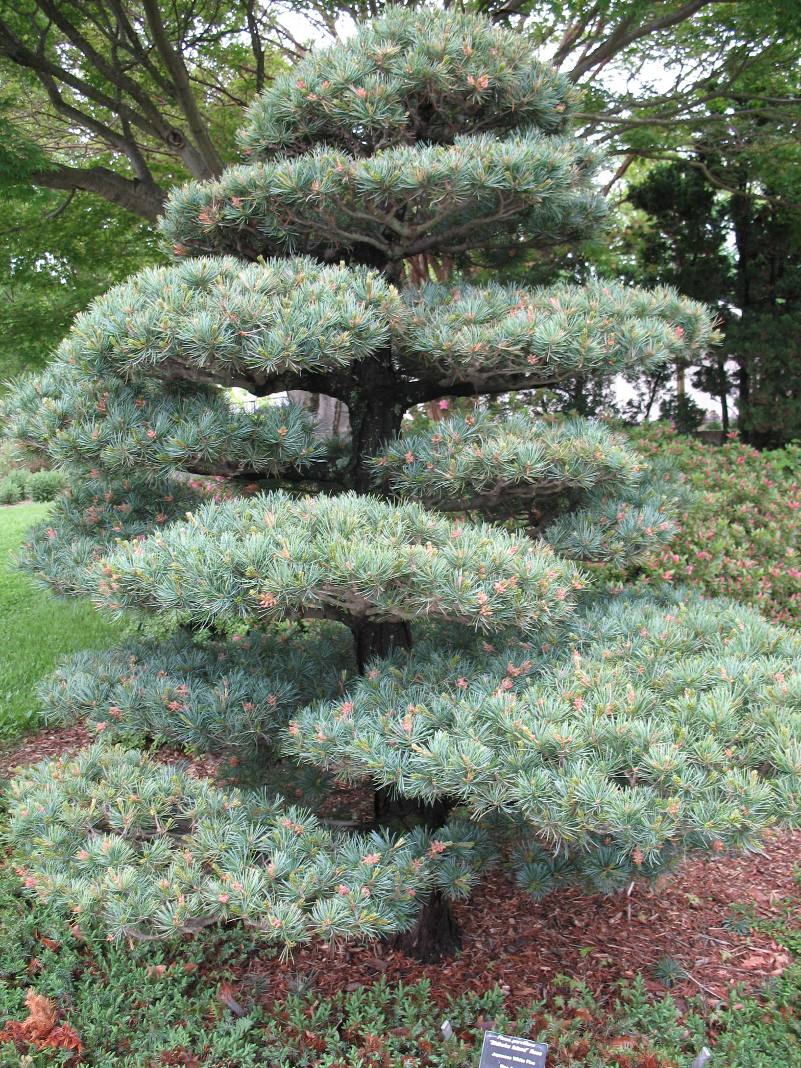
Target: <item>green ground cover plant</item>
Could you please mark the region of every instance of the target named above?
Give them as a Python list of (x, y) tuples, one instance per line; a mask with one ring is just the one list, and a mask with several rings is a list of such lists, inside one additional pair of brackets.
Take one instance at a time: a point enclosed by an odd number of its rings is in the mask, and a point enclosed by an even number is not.
[[(556, 982), (549, 1006), (537, 1002), (513, 1011), (498, 986), (481, 996), (470, 994), (439, 1002), (429, 981), (392, 985), (383, 981), (322, 999), (298, 977), (298, 993), (273, 1003), (259, 975), (235, 970), (254, 949), (254, 936), (211, 930), (175, 948), (160, 943), (110, 944), (103, 933), (84, 923), (82, 931), (56, 911), (25, 898), (9, 863), (0, 872), (0, 1021), (24, 1020), (28, 991), (53, 1000), (61, 1024), (68, 1024), (82, 1045), (80, 1064), (97, 1068), (152, 1068), (163, 1065), (223, 1068), (475, 1068), (484, 1028), (533, 1037), (550, 1044), (550, 1065), (561, 1068), (683, 1068), (705, 1043), (715, 1048), (713, 1064), (733, 1068), (770, 1068), (779, 1063), (797, 1065), (801, 1047), (801, 966), (795, 962), (762, 998), (741, 996), (735, 989), (726, 1005), (704, 1011), (700, 1001), (681, 1010), (671, 996), (650, 996), (639, 977), (600, 1005), (584, 986), (565, 978)], [(68, 1065), (74, 1050), (41, 1049), (8, 1040), (0, 1042), (0, 1067), (18, 1068), (23, 1054), (27, 1068)], [(797, 949), (797, 932), (788, 927), (775, 932), (778, 939)], [(445, 1040), (439, 1028), (447, 1017), (455, 1036)]]
[(757, 608), (766, 618), (795, 626), (801, 625), (801, 448), (794, 444), (778, 450), (761, 452), (733, 438), (720, 447), (675, 432), (666, 423), (635, 428), (630, 435), (641, 454), (681, 471), (689, 487), (695, 491), (679, 519), (679, 528), (671, 544), (637, 565), (641, 584), (654, 585), (665, 581), (697, 587), (704, 595), (729, 598)]
[(62, 656), (84, 649), (111, 645), (125, 630), (124, 625), (102, 618), (90, 605), (60, 600), (38, 587), (30, 577), (15, 568), (12, 557), (31, 525), (46, 518), (50, 505), (34, 503), (0, 508), (0, 614), (3, 624), (0, 634), (0, 744), (37, 725), (38, 717), (35, 689), (40, 678), (49, 672)]

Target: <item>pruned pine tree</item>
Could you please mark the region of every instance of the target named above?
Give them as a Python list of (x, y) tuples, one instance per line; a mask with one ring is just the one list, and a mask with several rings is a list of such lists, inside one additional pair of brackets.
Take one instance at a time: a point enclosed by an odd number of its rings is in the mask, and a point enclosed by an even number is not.
[[(586, 563), (636, 559), (670, 539), (670, 512), (636, 454), (605, 427), (588, 421), (490, 420), (479, 411), (404, 435), (403, 414), (423, 402), (553, 386), (595, 368), (624, 371), (697, 356), (715, 337), (709, 312), (672, 292), (601, 284), (535, 289), (470, 284), (472, 258), (579, 239), (599, 224), (605, 207), (592, 188), (595, 154), (567, 132), (575, 98), (568, 81), (531, 58), (524, 40), (473, 15), (395, 8), (347, 41), (303, 60), (255, 101), (241, 139), (248, 162), (173, 193), (161, 224), (179, 262), (143, 272), (101, 298), (79, 319), (45, 375), (18, 384), (6, 409), (9, 432), (71, 473), (71, 489), (26, 547), (28, 565), (44, 583), (112, 610), (158, 614), (173, 636), (68, 662), (42, 688), (52, 719), (86, 718), (101, 740), (90, 752), (22, 773), (13, 788), (11, 821), (22, 877), (33, 892), (104, 921), (114, 937), (164, 937), (220, 921), (247, 923), (284, 950), (313, 937), (356, 938), (402, 934), (405, 945), (432, 959), (459, 940), (447, 902), (468, 894), (487, 864), (502, 865), (536, 897), (571, 881), (608, 892), (666, 871), (688, 851), (746, 846), (777, 820), (798, 820), (801, 750), (799, 639), (742, 609), (687, 600), (653, 600), (593, 592)], [(122, 745), (156, 740), (329, 773), (374, 792), (373, 823), (346, 831), (258, 792), (228, 792)], [(349, 441), (322, 441), (305, 411), (287, 404), (237, 409), (226, 386), (264, 397), (309, 390), (348, 407)]]

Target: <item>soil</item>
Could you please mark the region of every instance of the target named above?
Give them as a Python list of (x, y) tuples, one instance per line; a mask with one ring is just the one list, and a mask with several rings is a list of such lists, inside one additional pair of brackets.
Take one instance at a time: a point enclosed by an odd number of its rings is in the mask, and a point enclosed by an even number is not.
[[(601, 1002), (616, 996), (618, 982), (642, 973), (651, 992), (664, 995), (668, 985), (679, 1002), (698, 995), (710, 1003), (725, 1000), (732, 986), (758, 992), (790, 963), (790, 954), (765, 931), (756, 929), (753, 919), (798, 925), (801, 903), (798, 867), (801, 862), (801, 830), (769, 833), (759, 853), (726, 854), (685, 861), (676, 875), (652, 885), (634, 884), (624, 893), (607, 897), (566, 888), (535, 904), (499, 873), (485, 878), (468, 901), (453, 906), (462, 934), (462, 949), (455, 957), (437, 964), (423, 964), (389, 944), (327, 946), (315, 945), (299, 949), (289, 963), (260, 954), (239, 966), (239, 978), (249, 986), (256, 980), (270, 1002), (308, 985), (325, 995), (371, 983), (384, 975), (389, 982), (431, 979), (433, 996), (440, 1002), (469, 990), (481, 993), (499, 983), (512, 1007), (549, 996), (555, 976), (566, 975), (584, 982)], [(43, 730), (0, 752), (0, 781), (15, 766), (79, 749), (90, 741), (84, 727)], [(220, 768), (212, 758), (189, 761), (196, 775), (215, 774)], [(161, 759), (185, 759), (179, 751), (160, 751)], [(748, 906), (751, 923), (744, 922), (738, 907)], [(351, 807), (360, 800), (346, 793)]]

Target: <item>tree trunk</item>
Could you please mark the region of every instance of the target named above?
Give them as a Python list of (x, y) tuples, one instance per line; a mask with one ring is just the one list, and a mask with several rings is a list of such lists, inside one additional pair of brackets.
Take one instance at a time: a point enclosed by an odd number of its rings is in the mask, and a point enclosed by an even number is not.
[(287, 396), (291, 402), (305, 408), (314, 416), (315, 426), (315, 436), (321, 440), (327, 440), (334, 437), (348, 438), (350, 434), (350, 424), (347, 406), (341, 400), (321, 393), (314, 393), (304, 390), (287, 390)]
[[(389, 943), (407, 955), (426, 963), (434, 963), (451, 956), (461, 947), (461, 934), (448, 900), (437, 889), (424, 902), (414, 926), (408, 931), (392, 937)], [(433, 830), (445, 824), (453, 804), (450, 798), (441, 798), (432, 804), (399, 796), (389, 789), (378, 789), (374, 795), (375, 823), (381, 827), (388, 827), (399, 834), (422, 825)]]
[(422, 826), (432, 829), (437, 829), (445, 824), (453, 804), (450, 798), (441, 798), (433, 803), (423, 802), (417, 799), (399, 796), (391, 789), (382, 788), (375, 791), (374, 798), (375, 821), (377, 825), (391, 828), (400, 832)]
[(354, 488), (361, 493), (369, 493), (372, 489), (372, 476), (366, 461), (368, 457), (378, 454), (384, 444), (399, 434), (403, 417), (408, 405), (403, 386), (396, 378), (391, 361), (391, 351), (388, 349), (360, 362), (357, 371), (358, 379), (347, 401), (351, 427), (351, 469)]
[[(354, 488), (361, 493), (370, 493), (373, 488), (371, 472), (365, 461), (380, 452), (382, 446), (398, 434), (408, 404), (405, 394), (392, 369), (391, 352), (388, 350), (362, 362), (358, 370), (358, 384), (348, 399), (351, 428), (352, 461), (351, 468)], [(423, 962), (436, 962), (454, 954), (461, 946), (460, 934), (449, 904), (439, 891), (434, 891), (424, 904), (412, 929), (393, 938), (391, 943), (405, 953)], [(381, 826), (401, 825), (399, 829), (422, 824), (434, 828), (444, 825), (451, 804), (446, 798), (433, 805), (426, 805), (412, 799), (395, 797), (389, 790), (377, 790), (374, 798), (375, 822)], [(353, 629), (360, 673), (372, 657), (385, 656), (395, 648), (411, 648), (411, 637), (409, 624), (365, 621)]]
[(351, 626), (354, 639), (357, 663), (360, 674), (364, 674), (367, 666), (371, 660), (384, 657), (397, 649), (410, 649), (412, 644), (411, 631), (409, 624), (405, 622), (385, 622), (365, 620)]
[(729, 432), (728, 389), (728, 384), (725, 367), (725, 356), (718, 356), (718, 369), (719, 395), (721, 410), (721, 424), (724, 434)]
[(434, 891), (423, 906), (414, 926), (408, 931), (393, 937), (391, 944), (406, 954), (424, 963), (436, 963), (455, 954), (461, 947), (461, 935), (448, 901), (443, 896), (440, 891)]
[(682, 401), (686, 396), (686, 366), (683, 360), (679, 359), (676, 364), (676, 389), (678, 401)]

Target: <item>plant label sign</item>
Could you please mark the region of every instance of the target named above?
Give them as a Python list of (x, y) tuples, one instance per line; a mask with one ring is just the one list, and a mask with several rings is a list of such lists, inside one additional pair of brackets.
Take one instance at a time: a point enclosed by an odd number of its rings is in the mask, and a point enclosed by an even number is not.
[(546, 1068), (548, 1048), (547, 1044), (515, 1037), (510, 1037), (487, 1030), (484, 1037), (479, 1068)]

